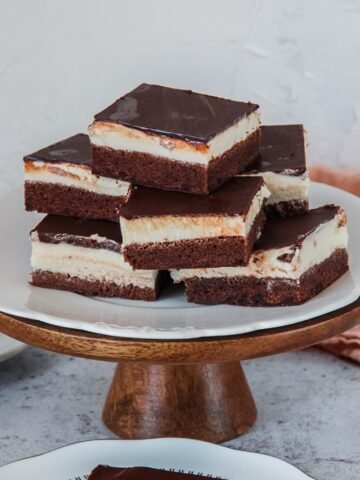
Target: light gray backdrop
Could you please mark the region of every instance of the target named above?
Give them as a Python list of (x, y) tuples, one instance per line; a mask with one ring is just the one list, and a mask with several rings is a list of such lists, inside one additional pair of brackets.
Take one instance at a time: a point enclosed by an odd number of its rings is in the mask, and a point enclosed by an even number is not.
[(0, 0), (0, 192), (21, 183), (21, 158), (24, 154), (76, 132), (85, 130), (93, 115), (123, 93), (142, 82), (153, 82), (257, 102), (262, 105), (263, 119), (266, 123), (303, 122), (308, 130), (310, 161), (348, 167), (357, 165), (360, 145), (360, 0), (184, 0), (180, 1), (158, 0)]

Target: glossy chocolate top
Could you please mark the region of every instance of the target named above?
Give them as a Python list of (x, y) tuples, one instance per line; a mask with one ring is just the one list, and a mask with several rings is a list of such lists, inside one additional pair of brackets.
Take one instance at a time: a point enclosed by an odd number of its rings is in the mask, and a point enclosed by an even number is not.
[(88, 136), (80, 133), (56, 143), (24, 157), (24, 161), (30, 160), (31, 161), (39, 161), (51, 163), (63, 162), (91, 166), (91, 153), (90, 142)]
[(203, 480), (210, 477), (187, 473), (180, 473), (172, 471), (168, 471), (143, 467), (121, 468), (105, 466), (100, 465), (94, 469), (88, 478), (88, 480), (161, 480)]
[(135, 89), (117, 100), (107, 108), (95, 116), (95, 120), (120, 124), (147, 132), (202, 143), (206, 143), (218, 133), (226, 129), (240, 119), (248, 115), (257, 109), (259, 105), (225, 99), (193, 92), (189, 90), (182, 90), (144, 83)]
[(246, 170), (249, 172), (272, 172), (279, 173), (283, 172), (291, 175), (299, 175), (305, 172), (306, 168), (305, 142), (303, 125), (275, 125), (273, 126), (262, 126), (260, 132), (260, 157)]
[(266, 224), (262, 234), (255, 247), (256, 250), (264, 250), (280, 248), (293, 245), (296, 246), (301, 245), (304, 239), (315, 230), (318, 226), (331, 220), (335, 217), (340, 210), (340, 207), (333, 205), (325, 205), (325, 206), (310, 210), (305, 214), (278, 220), (269, 220)]
[[(39, 240), (46, 243), (60, 243), (62, 242), (90, 248), (104, 248), (119, 251), (122, 240), (120, 225), (117, 223), (104, 220), (91, 220), (79, 218), (53, 215), (47, 215), (35, 228), (33, 232), (38, 232)], [(103, 238), (97, 240), (90, 238), (93, 234)], [(119, 245), (114, 247), (114, 242)]]
[(245, 215), (249, 209), (256, 194), (264, 183), (262, 177), (237, 177), (230, 180), (208, 196), (169, 191), (137, 186), (132, 187), (129, 200), (120, 208), (120, 215), (128, 219), (132, 219), (142, 217), (150, 217), (170, 215), (175, 216), (224, 215)]

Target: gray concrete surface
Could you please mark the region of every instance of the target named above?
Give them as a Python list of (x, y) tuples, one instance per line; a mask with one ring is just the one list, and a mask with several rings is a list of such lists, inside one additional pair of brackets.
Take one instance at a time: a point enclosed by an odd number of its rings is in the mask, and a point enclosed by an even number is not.
[[(259, 416), (256, 425), (245, 435), (226, 443), (229, 447), (274, 455), (290, 462), (318, 480), (359, 480), (360, 473), (360, 367), (315, 349), (245, 362), (245, 368), (258, 406)], [(70, 443), (90, 439), (112, 438), (114, 436), (101, 424), (101, 411), (114, 368), (114, 364), (72, 358), (30, 348), (20, 355), (0, 364), (0, 465), (28, 456), (39, 454)]]

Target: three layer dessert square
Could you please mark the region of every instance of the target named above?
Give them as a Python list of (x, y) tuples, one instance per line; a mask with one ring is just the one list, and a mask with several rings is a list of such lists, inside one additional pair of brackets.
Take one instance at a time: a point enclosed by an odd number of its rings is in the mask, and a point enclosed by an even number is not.
[(159, 291), (160, 283), (159, 271), (153, 270), (134, 270), (124, 260), (122, 250), (122, 237), (118, 224), (110, 221), (81, 219), (72, 217), (47, 215), (31, 233), (32, 252), (31, 259), (32, 272), (31, 279), (32, 285), (71, 291), (90, 296), (94, 295), (108, 297), (115, 296), (141, 300), (155, 300)]
[(266, 203), (266, 213), (271, 216), (285, 217), (306, 212), (309, 206), (309, 188), (310, 182), (307, 171), (306, 158), (305, 131), (302, 125), (274, 125), (270, 126), (262, 126), (260, 130), (260, 156), (246, 170), (242, 175), (262, 176), (271, 194)]
[(207, 194), (214, 190), (230, 178), (242, 172), (259, 154), (259, 132), (260, 120), (258, 105), (225, 99), (193, 92), (154, 85), (142, 84), (96, 115), (94, 121), (89, 128), (89, 135), (93, 150), (93, 172), (99, 175), (123, 180), (140, 185), (199, 194)]
[(348, 270), (348, 257), (346, 248), (348, 239), (347, 222), (344, 211), (338, 206), (328, 205), (310, 211), (302, 215), (267, 222), (261, 237), (257, 243), (247, 266), (194, 269), (174, 270), (171, 274), (175, 282), (185, 281), (188, 300), (195, 303), (208, 304), (224, 303), (248, 306), (280, 306), (300, 304), (310, 299), (331, 284)]
[(42, 213), (104, 219), (117, 222), (119, 217), (119, 210), (126, 198), (130, 183), (119, 180), (93, 175), (91, 167), (91, 151), (89, 137), (83, 134), (77, 134), (24, 157), (25, 189), (25, 206), (28, 211), (36, 211)]
[(243, 265), (248, 262), (254, 243), (261, 233), (265, 219), (262, 205), (269, 194), (262, 177), (238, 177), (230, 180), (216, 191), (207, 196), (167, 191), (143, 187), (133, 187), (127, 201), (120, 210), (120, 221), (123, 238), (123, 247), (124, 257), (134, 268), (149, 269), (191, 268), (197, 267)]

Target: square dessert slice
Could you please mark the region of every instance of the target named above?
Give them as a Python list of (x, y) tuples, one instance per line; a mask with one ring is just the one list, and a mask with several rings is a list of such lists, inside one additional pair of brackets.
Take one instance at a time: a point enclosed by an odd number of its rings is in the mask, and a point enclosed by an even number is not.
[(276, 216), (285, 217), (306, 212), (308, 209), (309, 186), (310, 182), (308, 176), (306, 166), (305, 133), (302, 125), (276, 125), (272, 126), (262, 126), (260, 130), (260, 155), (256, 161), (245, 170), (244, 175), (255, 175), (263, 177), (271, 195), (267, 200), (265, 209), (267, 214), (271, 216)]
[(118, 222), (119, 208), (125, 200), (129, 187), (129, 183), (113, 179), (106, 178), (92, 174), (91, 167), (91, 149), (88, 135), (78, 134), (24, 157), (25, 185), (25, 206), (27, 211), (36, 211), (44, 213), (73, 216), (88, 218), (101, 218)]
[(122, 297), (143, 300), (155, 300), (158, 292), (158, 272), (154, 270), (134, 271), (124, 260), (122, 252), (122, 240), (119, 225), (113, 222), (102, 220), (88, 220), (70, 217), (47, 215), (31, 233), (32, 249), (31, 261), (32, 271), (31, 282), (36, 286), (66, 290), (90, 296), (94, 295), (108, 297)]
[(147, 467), (131, 467), (127, 468), (98, 465), (91, 473), (88, 478), (88, 480), (119, 480), (121, 477), (121, 480), (204, 480), (210, 478), (197, 474), (156, 469)]
[(89, 128), (89, 134), (93, 150), (93, 173), (107, 177), (118, 178), (135, 184), (199, 194), (206, 194), (215, 189), (228, 179), (243, 171), (257, 157), (259, 150), (259, 132), (260, 118), (257, 105), (249, 103), (234, 101), (198, 93), (155, 85), (142, 84), (96, 115), (94, 121)]
[(171, 274), (175, 282), (185, 281), (187, 296), (190, 302), (205, 304), (219, 304), (224, 303), (248, 306), (280, 306), (300, 304), (308, 300), (326, 288), (348, 270), (348, 257), (346, 249), (348, 237), (346, 216), (342, 208), (332, 205), (327, 205), (298, 216), (268, 221), (246, 267), (191, 269), (172, 271)]
[(124, 258), (136, 269), (160, 269), (239, 265), (248, 262), (255, 240), (259, 237), (264, 223), (263, 203), (269, 193), (262, 178), (250, 177), (232, 178), (216, 191), (206, 196), (167, 191), (143, 187), (132, 187), (127, 203), (120, 210), (120, 221), (123, 237)]

